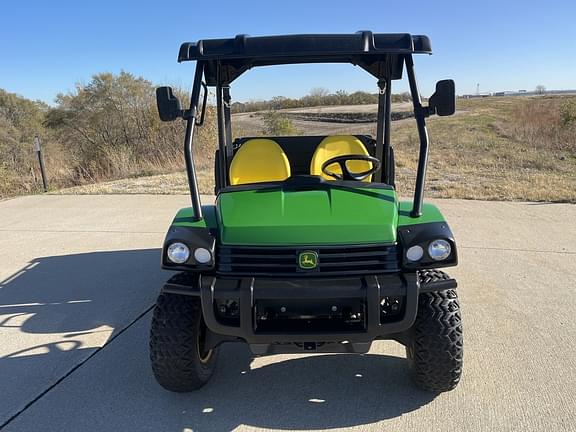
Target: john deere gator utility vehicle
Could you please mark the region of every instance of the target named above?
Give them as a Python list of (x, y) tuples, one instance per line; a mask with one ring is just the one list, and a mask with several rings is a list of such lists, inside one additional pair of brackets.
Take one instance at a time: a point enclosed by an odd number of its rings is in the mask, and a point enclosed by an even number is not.
[[(170, 87), (157, 88), (157, 103), (161, 119), (168, 122), (182, 117), (186, 122), (184, 150), (192, 207), (180, 209), (169, 228), (162, 251), (162, 268), (178, 272), (165, 283), (154, 310), (150, 343), (152, 367), (157, 381), (168, 390), (183, 392), (197, 389), (208, 381), (215, 368), (219, 345), (225, 342), (246, 342), (255, 355), (282, 353), (366, 353), (374, 340), (394, 340), (406, 346), (407, 358), (417, 386), (435, 392), (451, 390), (458, 384), (462, 368), (462, 327), (455, 280), (437, 269), (457, 265), (457, 247), (447, 222), (435, 205), (422, 203), (428, 154), (428, 139), (425, 119), (431, 115), (449, 116), (455, 112), (454, 81), (439, 81), (426, 107), (422, 104), (414, 71), (413, 54), (431, 54), (429, 38), (407, 34), (375, 34), (365, 31), (354, 34), (323, 34), (258, 37), (240, 36), (181, 44), (178, 62), (197, 61), (189, 107), (184, 110)], [(375, 77), (379, 91), (376, 138), (367, 135), (248, 137), (231, 140), (230, 84), (253, 67), (305, 63), (352, 63)], [(407, 73), (420, 145), (413, 201), (400, 201), (395, 190), (394, 155), (390, 140), (392, 81)], [(193, 160), (194, 128), (203, 122), (208, 87), (215, 87), (219, 141), (215, 164), (216, 204), (201, 205)]]

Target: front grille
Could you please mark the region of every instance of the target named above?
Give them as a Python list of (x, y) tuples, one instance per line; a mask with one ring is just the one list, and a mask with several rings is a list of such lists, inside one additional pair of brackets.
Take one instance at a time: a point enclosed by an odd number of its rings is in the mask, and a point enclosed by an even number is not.
[[(399, 271), (398, 262), (398, 247), (394, 245), (363, 245), (342, 247), (330, 246), (293, 248), (287, 247), (236, 247), (218, 246), (217, 251), (217, 272), (221, 274), (239, 276), (260, 276), (303, 277), (353, 275), (389, 273)], [(317, 253), (318, 257), (316, 268), (307, 270), (300, 268), (298, 261), (300, 253), (309, 251)]]

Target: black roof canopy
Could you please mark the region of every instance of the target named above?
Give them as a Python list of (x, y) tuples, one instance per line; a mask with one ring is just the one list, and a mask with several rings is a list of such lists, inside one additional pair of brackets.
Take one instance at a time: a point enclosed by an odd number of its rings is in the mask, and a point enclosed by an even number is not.
[[(375, 34), (369, 31), (364, 31), (351, 34), (319, 34), (251, 37), (244, 35), (239, 35), (233, 38), (201, 40), (195, 43), (189, 42), (181, 44), (178, 61), (201, 61), (205, 63), (205, 77), (208, 85), (228, 84), (252, 67), (286, 64), (311, 63), (349, 63), (360, 66), (378, 78), (401, 79), (404, 56), (416, 53), (431, 54), (431, 45), (428, 36), (414, 36), (408, 33), (392, 34)], [(220, 80), (217, 75), (217, 65), (220, 65)]]

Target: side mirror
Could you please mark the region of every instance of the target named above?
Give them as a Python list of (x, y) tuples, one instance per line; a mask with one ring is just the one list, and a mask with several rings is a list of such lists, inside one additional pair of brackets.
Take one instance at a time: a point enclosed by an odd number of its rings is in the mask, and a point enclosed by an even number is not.
[(441, 80), (436, 83), (436, 89), (433, 95), (429, 99), (428, 114), (436, 114), (440, 116), (448, 116), (454, 114), (456, 98), (455, 93), (455, 84), (453, 80)]
[(157, 106), (160, 118), (163, 121), (173, 121), (180, 117), (182, 117), (183, 113), (180, 100), (175, 96), (172, 88), (167, 86), (162, 87), (158, 87), (156, 90), (156, 96)]

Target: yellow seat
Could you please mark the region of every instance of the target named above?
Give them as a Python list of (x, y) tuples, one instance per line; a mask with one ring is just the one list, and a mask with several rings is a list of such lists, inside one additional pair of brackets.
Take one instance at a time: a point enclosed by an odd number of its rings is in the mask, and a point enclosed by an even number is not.
[[(370, 155), (364, 145), (358, 138), (348, 135), (342, 135), (340, 136), (330, 136), (323, 139), (318, 146), (315, 151), (312, 158), (310, 168), (310, 174), (320, 176), (327, 180), (337, 180), (332, 177), (328, 176), (322, 172), (321, 168), (324, 162), (336, 156), (351, 155)], [(372, 168), (372, 163), (365, 161), (357, 161), (351, 160), (345, 164), (352, 173), (357, 173), (364, 172)], [(339, 174), (343, 174), (339, 165), (335, 163), (329, 166), (329, 171)], [(367, 178), (361, 181), (370, 182), (373, 176), (368, 176)]]
[(291, 171), (289, 161), (285, 153), (282, 149), (275, 141), (268, 139), (258, 139), (247, 140), (238, 150), (232, 160), (229, 171), (230, 185), (236, 185), (277, 181), (282, 181), (290, 177)]

